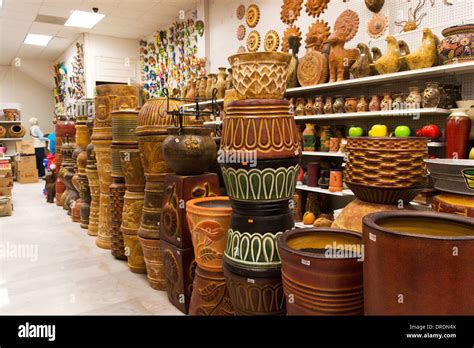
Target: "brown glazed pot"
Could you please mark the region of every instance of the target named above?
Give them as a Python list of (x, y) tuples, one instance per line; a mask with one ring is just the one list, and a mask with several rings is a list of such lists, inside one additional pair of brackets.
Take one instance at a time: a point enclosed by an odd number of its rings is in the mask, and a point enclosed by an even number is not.
[(233, 102), (229, 105), (226, 117), (224, 120), (222, 136), (221, 149), (226, 152), (257, 152), (257, 159), (266, 159), (289, 158), (301, 155), (301, 146), (294, 118), (289, 112), (289, 102), (285, 100), (243, 100)]
[(165, 189), (161, 213), (160, 230), (160, 239), (172, 244), (183, 249), (192, 248), (192, 242), (191, 235), (186, 218), (186, 207), (184, 203), (195, 198), (210, 197), (214, 197), (220, 195), (220, 188), (217, 174), (211, 173), (193, 176), (181, 176), (173, 174), (167, 174), (165, 181)]
[(233, 305), (228, 292), (224, 275), (222, 272), (212, 272), (206, 271), (197, 266), (195, 272), (195, 276), (193, 284), (193, 289), (189, 309), (189, 315), (204, 316), (233, 316), (234, 312)]
[(167, 131), (169, 136), (165, 140), (163, 144), (163, 156), (169, 167), (179, 175), (199, 175), (208, 170), (215, 160), (217, 152), (216, 144), (211, 135), (212, 129), (201, 127), (186, 127), (182, 128), (176, 127), (169, 127)]
[(91, 199), (90, 208), (88, 230), (88, 235), (93, 236), (97, 236), (98, 232), (99, 220), (99, 211), (100, 193), (100, 189), (99, 178), (97, 170), (95, 154), (94, 147), (92, 144), (89, 144), (86, 151), (88, 156), (86, 168), (86, 172), (89, 186), (90, 190)]
[(237, 274), (229, 270), (224, 262), (224, 273), (226, 280), (227, 287), (229, 292), (236, 315), (243, 316), (264, 316), (285, 315), (286, 311), (285, 304), (285, 299), (282, 282), (280, 274), (264, 277), (245, 276)]
[(449, 214), (425, 212), (385, 212), (368, 215), (363, 219), (363, 234), (365, 249), (364, 274), (365, 315), (474, 315), (474, 297), (471, 292), (474, 286), (474, 219)]
[[(282, 275), (284, 291), (287, 299), (286, 306), (288, 315), (363, 315), (363, 289), (362, 262), (357, 259), (363, 257), (362, 237), (358, 233), (327, 228), (311, 228), (309, 229), (299, 229), (283, 233), (278, 240), (278, 247), (282, 264)], [(352, 246), (355, 253), (337, 255), (338, 247)], [(335, 254), (328, 254), (332, 250)]]
[(161, 243), (159, 239), (152, 239), (142, 238), (139, 234), (138, 238), (143, 251), (144, 259), (146, 265), (147, 277), (150, 285), (153, 289), (165, 291), (167, 289), (165, 272), (161, 250)]
[(188, 314), (189, 306), (193, 289), (194, 274), (195, 272), (196, 264), (194, 260), (194, 253), (192, 248), (186, 249), (181, 249), (164, 241), (161, 241), (161, 248), (166, 280), (168, 294), (168, 298), (172, 304), (182, 312)]
[(203, 271), (222, 272), (223, 262), (223, 258), (227, 232), (229, 227), (232, 209), (228, 197), (207, 197), (205, 198), (199, 198), (191, 200), (186, 203), (186, 210), (188, 226), (192, 236), (195, 257), (197, 264)]

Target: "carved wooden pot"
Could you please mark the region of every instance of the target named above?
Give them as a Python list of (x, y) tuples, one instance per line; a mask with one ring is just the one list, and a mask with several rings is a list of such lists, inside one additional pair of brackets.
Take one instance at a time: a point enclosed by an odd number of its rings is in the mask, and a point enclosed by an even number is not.
[(86, 173), (87, 175), (91, 198), (88, 229), (88, 234), (91, 236), (97, 236), (98, 232), (99, 222), (99, 214), (100, 192), (100, 187), (99, 178), (97, 170), (95, 153), (93, 144), (89, 144), (86, 151), (88, 156), (86, 168)]

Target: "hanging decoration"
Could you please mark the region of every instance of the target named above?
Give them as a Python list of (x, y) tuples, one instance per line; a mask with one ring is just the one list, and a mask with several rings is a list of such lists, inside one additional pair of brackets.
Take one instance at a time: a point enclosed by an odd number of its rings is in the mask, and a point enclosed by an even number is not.
[(247, 48), (248, 52), (255, 52), (259, 49), (260, 45), (260, 39), (261, 41), (260, 35), (257, 30), (253, 30), (249, 35), (247, 39)]
[[(411, 7), (408, 12), (408, 19), (401, 21), (395, 21), (396, 25), (402, 28), (400, 32), (407, 32), (412, 31), (417, 29), (421, 23), (423, 19), (427, 14), (426, 12), (420, 14), (420, 12), (424, 6), (427, 0), (418, 0), (418, 3), (415, 8)], [(431, 5), (434, 6), (434, 0), (432, 0)]]
[(297, 27), (293, 25), (290, 25), (285, 31), (283, 35), (282, 42), (282, 52), (288, 53), (289, 52), (289, 48), (288, 39), (291, 37), (296, 37), (297, 39), (297, 44), (299, 47), (302, 39), (302, 34), (300, 28)]
[(66, 85), (67, 87), (67, 69), (64, 62), (58, 62), (54, 67), (54, 74), (55, 86), (54, 90), (55, 106), (55, 115), (66, 115), (67, 109), (66, 105), (67, 90)]
[(84, 89), (85, 84), (84, 69), (84, 59), (83, 44), (76, 42), (76, 53), (73, 58), (72, 65), (72, 73), (69, 79), (70, 85), (68, 89), (69, 98), (75, 102), (79, 100), (85, 96)]
[(368, 21), (367, 26), (367, 31), (369, 36), (374, 39), (378, 38), (382, 36), (386, 30), (388, 26), (388, 21), (386, 16), (382, 14), (378, 13), (377, 13)]
[(271, 30), (266, 33), (264, 40), (264, 45), (265, 51), (269, 52), (272, 51), (277, 51), (279, 47), (280, 41), (278, 33), (274, 30)]
[(246, 22), (249, 27), (252, 28), (257, 27), (255, 26), (259, 23), (260, 17), (260, 10), (258, 6), (254, 4), (252, 4), (247, 8), (246, 17)]
[(383, 8), (385, 0), (365, 0), (366, 7), (372, 12), (377, 13)]
[(334, 31), (341, 33), (341, 32), (345, 34), (345, 38), (346, 42), (347, 42), (353, 39), (357, 33), (359, 28), (359, 21), (360, 23), (359, 17), (355, 11), (349, 10), (344, 10), (339, 16), (336, 20), (334, 28)]
[(327, 8), (330, 1), (331, 0), (307, 0), (305, 5), (307, 14), (314, 17), (319, 17)]
[(281, 8), (280, 17), (283, 23), (290, 25), (294, 23), (300, 15), (302, 7), (303, 0), (284, 0)]
[(246, 27), (243, 25), (239, 25), (239, 26), (237, 30), (237, 39), (240, 41), (244, 39), (246, 34)]
[(244, 5), (242, 4), (238, 6), (236, 11), (236, 15), (239, 20), (242, 20), (244, 17), (246, 13), (246, 9)]

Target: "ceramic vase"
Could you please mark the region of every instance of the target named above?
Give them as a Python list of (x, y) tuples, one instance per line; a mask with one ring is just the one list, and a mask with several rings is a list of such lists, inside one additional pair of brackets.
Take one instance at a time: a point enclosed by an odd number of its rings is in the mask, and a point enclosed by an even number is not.
[(307, 126), (303, 132), (303, 147), (304, 151), (315, 151), (316, 149), (316, 140), (315, 129), (315, 125), (309, 123), (305, 125)]
[(447, 118), (445, 126), (445, 140), (446, 142), (445, 157), (449, 159), (465, 159), (467, 156), (469, 137), (472, 125), (471, 120), (467, 113), (466, 114), (467, 109), (452, 109), (451, 115)]

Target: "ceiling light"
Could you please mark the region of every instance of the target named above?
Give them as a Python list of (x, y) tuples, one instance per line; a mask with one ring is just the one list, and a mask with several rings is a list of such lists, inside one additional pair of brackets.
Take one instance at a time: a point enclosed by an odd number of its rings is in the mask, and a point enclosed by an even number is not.
[(28, 34), (25, 39), (24, 42), (26, 44), (30, 45), (43, 46), (47, 46), (49, 42), (52, 38), (52, 36), (46, 35), (32, 34)]
[(97, 23), (105, 17), (104, 14), (88, 12), (74, 10), (71, 15), (64, 25), (74, 27), (87, 28), (89, 29), (94, 27)]

